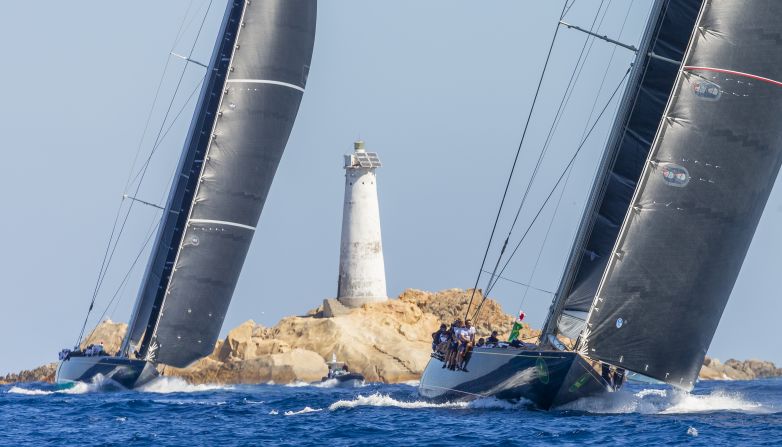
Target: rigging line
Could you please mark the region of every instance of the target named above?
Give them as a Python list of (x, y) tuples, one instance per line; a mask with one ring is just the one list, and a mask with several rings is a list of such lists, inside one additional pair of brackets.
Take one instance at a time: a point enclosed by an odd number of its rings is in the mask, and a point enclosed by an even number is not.
[(517, 251), (526, 236), (529, 232), (532, 226), (540, 215), (546, 204), (556, 190), (558, 185), (564, 177), (567, 171), (572, 165), (586, 142), (596, 127), (602, 117), (612, 102), (616, 94), (624, 83), (630, 71), (629, 68), (612, 93), (605, 105), (602, 109), (586, 136), (581, 142), (560, 176), (555, 184), (554, 188), (549, 193), (543, 204), (530, 224), (525, 231), (521, 239), (517, 244), (506, 262), (500, 272), (501, 275), (507, 267), (510, 261)]
[[(535, 107), (552, 53), (555, 42), (560, 29), (558, 21), (555, 29), (536, 90), (533, 99), (527, 119), (522, 133), (521, 140), (516, 151), (509, 175), (495, 219), (477, 277), (471, 295), (465, 315), (465, 319), (470, 311), (481, 276), (481, 272), (484, 268), (491, 246), (501, 214), (519, 157), (524, 139)], [(567, 6), (567, 0), (565, 0), (560, 17), (561, 20)]]
[[(86, 326), (89, 315), (93, 308), (102, 280), (108, 268), (107, 261), (109, 259), (109, 252), (113, 242), (116, 232), (117, 226), (124, 202), (124, 196), (119, 204), (110, 235), (99, 270), (99, 273), (85, 320), (76, 344), (77, 348), (80, 343)], [(143, 144), (159, 95), (160, 91), (170, 64), (170, 55), (166, 58), (166, 62), (154, 95), (154, 98), (146, 119), (143, 131), (136, 150), (133, 161), (129, 170), (123, 191), (126, 192), (130, 185), (134, 166), (135, 166), (141, 151)], [(172, 48), (173, 50), (181, 36), (184, 25), (194, 0), (191, 0), (180, 23)], [(118, 242), (121, 232), (117, 236), (117, 242)]]
[[(104, 256), (98, 280), (95, 287), (89, 308), (78, 339), (76, 345), (78, 347), (84, 334), (85, 328), (96, 299), (116, 250), (121, 236), (126, 224), (134, 203), (131, 201), (126, 213), (110, 254), (108, 255), (108, 259)], [(183, 68), (173, 95), (168, 107), (150, 155), (145, 162), (144, 167), (133, 195), (137, 195), (148, 167), (152, 156), (154, 153), (160, 140), (160, 136), (172, 107), (187, 68), (187, 63)], [(197, 43), (209, 13), (213, 0), (210, 0), (209, 4), (202, 20), (198, 31), (190, 50), (189, 56), (191, 57)], [(111, 239), (106, 250), (111, 246)], [(115, 232), (113, 228), (112, 234)]]
[[(567, 172), (573, 164), (581, 150), (603, 115), (610, 105), (619, 90), (624, 83), (631, 70), (628, 69), (603, 108), (597, 118), (586, 137), (582, 140), (552, 189), (547, 196), (543, 203), (525, 231), (521, 239), (516, 245), (500, 271), (498, 275), (502, 275), (532, 227), (535, 223), (545, 207)], [(478, 313), (481, 310), (479, 306), (473, 317), (473, 321), (477, 319)], [(489, 291), (483, 295), (488, 297)]]
[[(538, 288), (529, 284), (524, 283), (502, 276), (504, 277), (497, 277), (499, 278), (506, 281), (538, 291), (554, 295), (554, 292), (549, 291), (544, 289)], [(485, 270), (483, 271), (486, 273), (490, 273), (489, 271)]]
[[(165, 79), (165, 77), (171, 62), (170, 51), (166, 58), (165, 66), (154, 95), (152, 104), (148, 113), (138, 146), (130, 169), (128, 175), (123, 191), (126, 192), (130, 186), (134, 168), (142, 149), (144, 140), (147, 134), (153, 113), (158, 101), (160, 92)], [(175, 49), (178, 42), (182, 35), (185, 23), (193, 4), (194, 0), (190, 0), (189, 6), (186, 10), (181, 22), (174, 41), (171, 46), (171, 52)]]
[[(611, 54), (608, 62), (606, 65), (606, 69), (603, 74), (600, 85), (595, 98), (582, 134), (582, 139), (589, 128), (589, 124), (592, 118), (600, 96), (603, 90), (605, 83), (616, 53), (617, 47), (613, 46)], [(621, 39), (628, 19), (631, 11), (636, 0), (631, 0), (618, 34), (617, 39)]]
[[(594, 46), (595, 38), (588, 36), (584, 43), (578, 58), (564, 95), (560, 103), (544, 143), (542, 157), (547, 152), (564, 115), (564, 111), (567, 107), (584, 68)], [(541, 256), (550, 231), (550, 227), (555, 217), (571, 175), (572, 171), (566, 177), (561, 193), (547, 230), (543, 243), (538, 251), (536, 263), (528, 282), (532, 282)], [(538, 164), (528, 185), (507, 238), (509, 239), (518, 218), (538, 171)], [(600, 14), (601, 4), (591, 25), (590, 30), (600, 31), (613, 0), (609, 0), (595, 30), (595, 22)], [(596, 97), (593, 103), (589, 118), (586, 122), (584, 131), (581, 136), (582, 140), (591, 122), (591, 117), (600, 97)], [(528, 291), (528, 288), (524, 293), (521, 303), (525, 302)], [(494, 289), (490, 279), (487, 290)], [(501, 261), (498, 259), (495, 271)]]
[(576, 0), (573, 0), (568, 7), (567, 5), (566, 8), (562, 15), (561, 19), (565, 19), (564, 18), (573, 6), (575, 4)]
[[(132, 181), (135, 182), (140, 176), (139, 185), (143, 179), (147, 168), (152, 158), (159, 146), (160, 141), (162, 141), (161, 134), (167, 122), (171, 110), (189, 64), (185, 63), (181, 72), (171, 100), (162, 122), (151, 151), (141, 168)], [(188, 54), (187, 58), (191, 59), (211, 7), (213, 0), (211, 0), (203, 17), (199, 28)]]
[[(542, 254), (543, 249), (549, 237), (553, 222), (557, 215), (566, 189), (573, 171), (572, 165), (568, 171), (553, 213), (549, 222), (543, 242), (537, 256), (531, 273), (528, 282), (533, 282)], [(584, 139), (589, 128), (589, 125), (599, 100), (600, 94), (601, 93), (616, 52), (616, 47), (614, 47), (603, 75), (600, 87), (596, 95), (591, 108), (589, 116), (586, 122), (585, 127), (582, 133), (581, 139)], [(622, 34), (634, 0), (630, 4), (619, 33), (620, 39)], [(527, 298), (529, 289), (525, 289), (519, 308), (523, 308)], [(598, 27), (599, 30), (605, 17), (605, 13)], [(590, 48), (587, 54), (587, 59), (592, 47), (590, 44)], [(606, 12), (610, 6), (610, 1), (607, 7)], [(593, 38), (592, 43), (596, 42)]]
[[(579, 65), (584, 59), (584, 53), (588, 44), (595, 41), (587, 36), (579, 54), (576, 65), (571, 73), (568, 84), (560, 102), (544, 145), (538, 158), (518, 208), (501, 249), (491, 275), (487, 283), (487, 290), (492, 289), (492, 283), (495, 279), (493, 273), (495, 273), (501, 262), (513, 231), (514, 230), (529, 193), (538, 173), (543, 160), (547, 152), (553, 133), (561, 118), (563, 109), (569, 101), (570, 96), (580, 75)], [(590, 29), (593, 29), (600, 15), (605, 0), (601, 0), (600, 5), (595, 15)]]
[[(171, 130), (181, 114), (187, 107), (203, 82), (203, 77), (192, 91), (185, 102), (179, 110), (172, 121), (169, 126), (163, 134), (157, 144), (153, 148), (152, 152), (154, 153)], [(114, 246), (109, 257), (109, 263), (110, 263), (116, 250), (119, 240), (119, 238), (123, 231), (129, 217), (132, 206), (136, 201), (135, 199), (130, 201), (129, 207), (125, 216)], [(143, 176), (142, 177), (134, 192), (134, 196), (138, 194)], [(152, 153), (145, 163), (145, 172), (150, 162)], [(102, 286), (103, 279), (102, 277), (100, 284)], [(106, 273), (104, 270), (104, 278)]]
[[(550, 234), (553, 223), (558, 211), (568, 183), (573, 170), (571, 166), (567, 171), (568, 173), (563, 184), (556, 204), (547, 228), (540, 250), (539, 250), (531, 273), (528, 282), (532, 282), (533, 280), (541, 259), (543, 250)], [(519, 308), (523, 308), (525, 302), (528, 294), (529, 289), (525, 289)]]
[[(162, 136), (160, 142), (162, 142), (168, 134), (173, 127), (181, 113), (186, 109), (188, 105), (192, 100), (199, 88), (203, 82), (203, 78), (195, 87), (191, 92), (186, 101), (182, 106)], [(160, 208), (156, 205), (137, 199), (130, 197), (126, 197), (132, 200), (131, 205), (136, 201), (149, 204), (155, 207)], [(128, 218), (130, 209), (129, 209), (122, 226), (120, 229), (120, 235), (124, 228)], [(109, 258), (109, 263), (113, 257), (115, 251), (117, 247), (117, 244), (115, 244), (111, 252), (111, 256)], [(101, 279), (100, 285), (102, 285), (103, 280)], [(135, 191), (138, 192), (138, 189)]]
[[(130, 276), (141, 256), (145, 251), (161, 222), (163, 217), (160, 217), (155, 225), (151, 225), (144, 243), (135, 258), (120, 284), (115, 291), (111, 299), (105, 308), (98, 321), (102, 321), (105, 316), (117, 297), (128, 281)], [(120, 300), (117, 300), (118, 305)]]

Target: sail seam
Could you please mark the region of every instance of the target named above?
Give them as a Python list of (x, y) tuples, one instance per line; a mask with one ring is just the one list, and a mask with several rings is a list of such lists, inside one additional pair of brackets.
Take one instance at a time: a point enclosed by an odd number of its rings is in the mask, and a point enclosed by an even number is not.
[(207, 223), (223, 225), (232, 226), (246, 229), (250, 230), (255, 231), (255, 227), (247, 225), (234, 222), (217, 220), (205, 219), (190, 219), (188, 223)]
[(717, 68), (713, 67), (695, 66), (685, 66), (684, 69), (689, 71), (696, 70), (717, 72), (718, 73), (731, 74), (761, 81), (775, 85), (782, 86), (782, 82), (778, 81), (768, 78), (744, 72), (726, 69)]
[(297, 85), (275, 80), (255, 79), (230, 79), (225, 82), (228, 83), (249, 83), (266, 84), (277, 85), (286, 87), (297, 90), (297, 91), (304, 92), (304, 88)]

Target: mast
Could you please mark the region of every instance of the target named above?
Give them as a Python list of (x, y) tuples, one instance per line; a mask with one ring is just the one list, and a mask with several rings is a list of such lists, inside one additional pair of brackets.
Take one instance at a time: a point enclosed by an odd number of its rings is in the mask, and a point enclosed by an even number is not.
[(576, 338), (581, 331), (621, 223), (650, 147), (652, 139), (674, 81), (678, 65), (685, 48), (699, 9), (701, 0), (657, 0), (653, 5), (621, 103), (593, 184), (563, 273), (541, 335), (541, 343), (546, 344), (549, 336), (559, 333), (569, 338)]
[(782, 34), (782, 1), (762, 0), (741, 3), (725, 0), (708, 0), (703, 4), (685, 56), (641, 176), (593, 302), (579, 348), (585, 355), (652, 377), (688, 391), (692, 388), (735, 282), (782, 163), (782, 127), (778, 118), (782, 112), (782, 47), (776, 36)]

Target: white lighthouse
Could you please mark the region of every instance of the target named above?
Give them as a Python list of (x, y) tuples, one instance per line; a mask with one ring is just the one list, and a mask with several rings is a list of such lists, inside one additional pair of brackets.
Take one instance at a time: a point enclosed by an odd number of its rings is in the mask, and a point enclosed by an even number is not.
[(343, 305), (349, 307), (358, 307), (365, 303), (387, 300), (387, 295), (383, 251), (382, 246), (376, 175), (375, 170), (382, 165), (376, 153), (365, 151), (364, 142), (359, 140), (354, 143), (354, 152), (345, 156), (345, 185), (337, 299)]

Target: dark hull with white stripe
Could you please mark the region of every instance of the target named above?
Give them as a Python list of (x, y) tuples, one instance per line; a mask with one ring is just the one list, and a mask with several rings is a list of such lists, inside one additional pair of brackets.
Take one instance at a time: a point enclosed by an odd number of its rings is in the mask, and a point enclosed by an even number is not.
[(90, 383), (99, 375), (129, 389), (144, 385), (159, 375), (154, 364), (141, 360), (135, 360), (122, 357), (100, 356), (70, 356), (58, 364), (56, 375), (56, 383), (63, 384), (78, 382)]
[(585, 359), (575, 352), (541, 351), (508, 348), (475, 348), (467, 365), (467, 371), (453, 371), (443, 367), (443, 361), (432, 358), (422, 376), (418, 392), (424, 397), (439, 401), (466, 401), (487, 397), (494, 397), (505, 400), (515, 401), (523, 399), (531, 401), (538, 407), (545, 410), (585, 397), (599, 395), (610, 391), (611, 387)]

